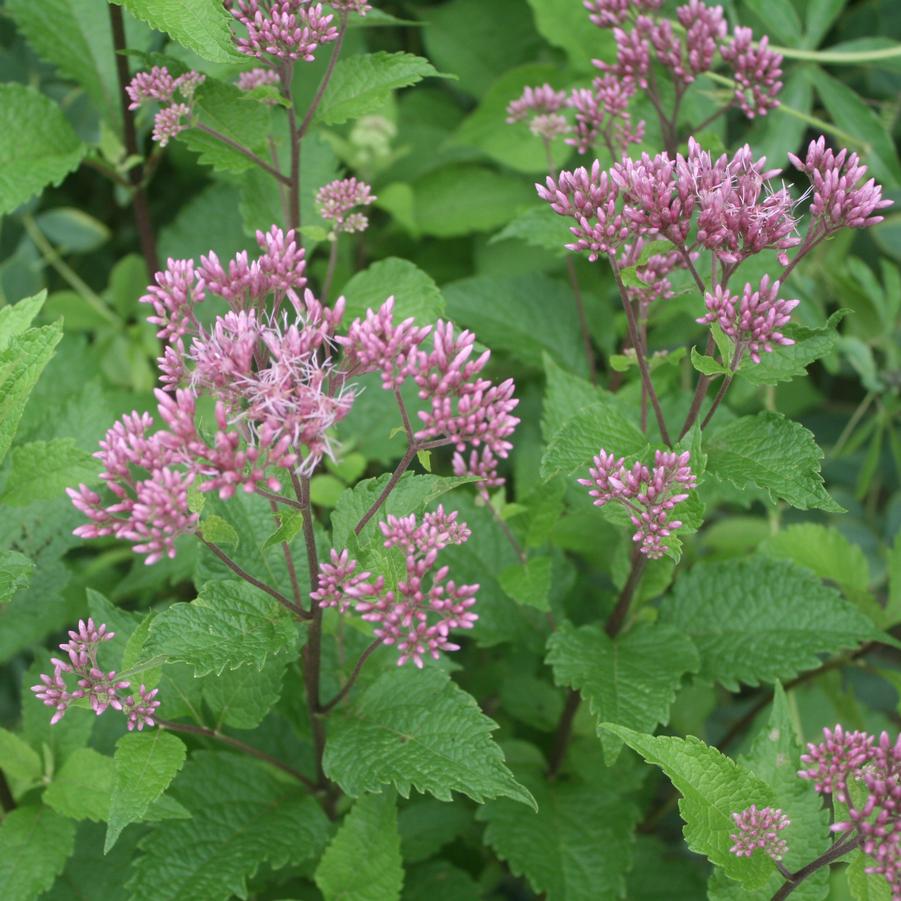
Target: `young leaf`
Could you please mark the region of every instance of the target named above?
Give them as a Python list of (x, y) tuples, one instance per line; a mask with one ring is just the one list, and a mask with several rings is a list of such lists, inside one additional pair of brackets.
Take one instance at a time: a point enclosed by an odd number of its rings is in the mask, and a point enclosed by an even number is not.
[(33, 88), (13, 83), (0, 84), (0, 159), (4, 160), (0, 179), (0, 216), (12, 212), (49, 184), (57, 185), (78, 166), (86, 149), (57, 104)]
[(302, 787), (290, 784), (256, 761), (229, 753), (195, 752), (171, 792), (193, 814), (190, 820), (170, 820), (159, 825), (140, 844), (142, 855), (134, 864), (128, 885), (133, 901), (228, 901), (231, 897), (247, 898), (247, 882), (265, 861), (277, 870), (289, 864), (302, 865), (317, 860), (328, 840), (331, 825), (319, 805)]
[(502, 569), (499, 574), (499, 580), (502, 588), (509, 596), (518, 602), (543, 611), (550, 611), (549, 601), (552, 573), (552, 561), (550, 557), (533, 557), (524, 563), (517, 563)]
[(74, 822), (59, 815), (47, 807), (35, 803), (7, 812), (0, 823), (0, 884), (3, 888), (3, 901), (32, 901), (50, 888), (61, 871), (74, 848), (76, 826)]
[(830, 512), (842, 512), (842, 508), (831, 498), (825, 489), (820, 471), (820, 461), (824, 454), (817, 445), (811, 432), (798, 423), (787, 419), (780, 413), (765, 411), (739, 418), (714, 430), (705, 445), (708, 456), (708, 472), (740, 489), (752, 484), (766, 490), (774, 500), (780, 499), (801, 510), (817, 508)]
[(698, 564), (677, 580), (674, 590), (662, 603), (661, 618), (690, 636), (701, 656), (700, 677), (719, 682), (734, 692), (740, 683), (752, 685), (793, 678), (799, 673), (823, 665), (820, 656), (855, 647), (861, 642), (879, 636), (872, 621), (806, 570), (787, 562), (758, 556), (744, 560)]
[(27, 330), (35, 317), (41, 310), (47, 298), (47, 290), (43, 290), (37, 294), (31, 297), (23, 299), (14, 304), (10, 304), (0, 307), (0, 353), (8, 347), (10, 341)]
[(595, 715), (607, 765), (614, 763), (622, 747), (622, 740), (599, 727), (602, 722), (615, 722), (646, 733), (668, 722), (670, 707), (685, 674), (699, 670), (700, 662), (696, 648), (685, 634), (670, 626), (641, 624), (613, 640), (598, 626), (574, 627), (565, 621), (549, 639), (547, 662), (553, 669), (556, 683), (579, 691)]
[(566, 371), (557, 364), (550, 355), (544, 354), (543, 361), (547, 385), (542, 410), (542, 435), (548, 443), (560, 429), (565, 424), (585, 408), (598, 403), (606, 403), (612, 400), (614, 396), (601, 391), (585, 379), (580, 378)]
[(385, 791), (380, 794), (362, 796), (356, 801), (323, 855), (315, 874), (315, 880), (326, 901), (394, 901), (399, 900), (404, 879), (397, 819), (396, 799), (393, 792)]
[(684, 822), (684, 836), (690, 850), (703, 855), (748, 889), (754, 889), (766, 883), (774, 869), (773, 862), (763, 854), (739, 859), (728, 851), (733, 843), (730, 837), (735, 829), (731, 814), (754, 804), (760, 807), (771, 806), (774, 801), (773, 790), (749, 770), (740, 766), (717, 750), (692, 736), (685, 739), (667, 736), (655, 737), (639, 733), (621, 726), (606, 724), (603, 728), (619, 737), (649, 763), (660, 767), (682, 796), (678, 806)]
[(213, 714), (217, 728), (225, 725), (240, 729), (252, 729), (258, 727), (270, 710), (278, 701), (281, 694), (285, 670), (289, 662), (288, 655), (268, 658), (259, 672), (253, 667), (245, 666), (235, 670), (227, 670), (203, 680), (203, 698)]
[(13, 449), (11, 456), (11, 469), (6, 482), (7, 488), (0, 496), (0, 502), (12, 506), (25, 506), (36, 500), (50, 500), (64, 493), (65, 488), (83, 483), (94, 483), (98, 477), (98, 465), (92, 455), (82, 450), (69, 438), (60, 438), (49, 442), (39, 441), (21, 445)]
[(367, 309), (377, 310), (391, 295), (395, 298), (394, 315), (398, 321), (413, 316), (419, 325), (432, 324), (445, 313), (445, 300), (435, 281), (425, 272), (409, 261), (394, 257), (389, 257), (371, 264), (368, 268), (356, 273), (344, 287), (343, 294), (347, 303), (345, 316), (348, 322), (357, 317), (365, 317)]
[(30, 583), (34, 565), (27, 557), (15, 551), (0, 548), (0, 604), (8, 603), (18, 591), (26, 587)]
[(556, 253), (560, 256), (570, 253), (565, 248), (566, 243), (572, 243), (572, 236), (565, 219), (558, 215), (546, 204), (530, 208), (513, 218), (502, 230), (492, 237), (489, 243), (494, 243), (510, 239), (518, 239), (532, 246)]
[(297, 630), (291, 615), (273, 599), (243, 581), (214, 581), (205, 584), (197, 598), (189, 604), (177, 603), (162, 611), (151, 623), (148, 654), (165, 654), (171, 661), (184, 662), (193, 666), (198, 676), (249, 665), (262, 669), (268, 655), (277, 655), (294, 648), (297, 642)]
[(381, 791), (384, 785), (393, 785), (403, 797), (409, 797), (411, 787), (449, 802), (455, 790), (482, 804), (485, 799), (503, 796), (534, 806), (532, 795), (516, 782), (504, 763), (504, 755), (489, 735), (497, 725), (482, 714), (473, 698), (451, 681), (447, 674), (431, 666), (421, 671), (406, 666), (383, 674), (365, 691), (354, 706), (332, 723), (323, 764), (327, 774), (352, 796)]
[(145, 733), (131, 733), (120, 738), (116, 745), (114, 782), (109, 802), (109, 819), (104, 848), (105, 854), (113, 847), (122, 831), (127, 825), (142, 818), (152, 803), (158, 799), (170, 784), (185, 762), (186, 750), (184, 743), (174, 735), (158, 728)]
[(289, 544), (301, 530), (303, 521), (300, 512), (293, 510), (276, 513), (279, 524), (278, 528), (265, 540), (261, 547), (262, 553), (284, 542)]
[(43, 772), (42, 764), (39, 756), (30, 745), (17, 735), (5, 729), (0, 728), (0, 769), (14, 779), (30, 782), (35, 782), (39, 780)]

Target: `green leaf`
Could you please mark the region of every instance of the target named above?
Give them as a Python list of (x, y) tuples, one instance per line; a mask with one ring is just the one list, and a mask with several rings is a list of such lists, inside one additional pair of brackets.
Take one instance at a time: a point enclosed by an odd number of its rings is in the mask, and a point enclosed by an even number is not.
[(543, 611), (550, 611), (549, 595), (551, 587), (552, 569), (552, 559), (546, 556), (533, 558), (523, 563), (519, 563), (503, 568), (499, 574), (499, 580), (502, 588), (509, 596), (518, 602)]
[(47, 290), (43, 290), (31, 297), (23, 299), (14, 304), (10, 304), (0, 307), (0, 351), (5, 351), (11, 340), (27, 330), (33, 320), (41, 310), (47, 298)]
[(356, 801), (323, 855), (315, 874), (315, 880), (326, 901), (395, 901), (400, 898), (404, 879), (397, 819), (396, 800), (393, 792), (387, 791), (377, 795), (364, 795)]
[(192, 0), (188, 5), (182, 0), (121, 0), (121, 4), (137, 18), (145, 22), (156, 30), (166, 32), (171, 38), (209, 62), (233, 63), (244, 59), (234, 48), (230, 25), (231, 19), (223, 5), (216, 0)]
[[(203, 539), (215, 544), (235, 548), (239, 543), (239, 535), (232, 525), (220, 516), (214, 514), (206, 517), (201, 522)], [(266, 549), (261, 546), (261, 551)]]
[(3, 901), (32, 901), (52, 886), (74, 848), (76, 825), (44, 806), (32, 804), (8, 812), (0, 823), (0, 884), (3, 888)]
[(57, 322), (52, 325), (29, 330), (13, 339), (8, 346), (0, 355), (0, 463), (4, 459), (14, 437), (27, 400), (62, 336), (62, 322)]
[(33, 562), (23, 555), (15, 551), (0, 548), (0, 604), (8, 603), (18, 591), (24, 588), (29, 584), (34, 568)]
[(872, 863), (862, 851), (856, 851), (850, 858), (850, 863), (845, 872), (849, 892), (853, 901), (892, 901), (892, 891), (886, 878), (879, 874), (867, 874), (866, 869)]
[(413, 667), (401, 667), (382, 675), (363, 693), (353, 707), (332, 722), (323, 764), (327, 775), (352, 796), (381, 791), (384, 785), (393, 785), (403, 797), (409, 797), (411, 787), (445, 801), (451, 801), (455, 790), (481, 803), (488, 798), (503, 796), (534, 806), (532, 795), (516, 782), (505, 765), (503, 753), (490, 737), (497, 724), (482, 714), (473, 698), (451, 681), (447, 674), (431, 666), (419, 672)]
[(0, 216), (12, 212), (48, 185), (57, 185), (78, 166), (86, 149), (58, 106), (51, 100), (33, 88), (18, 84), (7, 83), (0, 85)]
[(592, 404), (570, 418), (550, 439), (541, 462), (541, 476), (546, 480), (558, 474), (570, 475), (574, 473), (586, 474), (593, 458), (602, 447), (611, 453), (628, 456), (638, 453), (647, 446), (647, 437), (615, 407), (613, 403), (604, 401)]
[(901, 620), (901, 531), (896, 536), (893, 544), (889, 552), (888, 568), (889, 574), (889, 583), (888, 600), (885, 610), (887, 627), (894, 625)]
[(139, 843), (143, 854), (134, 864), (128, 885), (133, 901), (228, 901), (231, 897), (247, 898), (247, 882), (265, 861), (274, 869), (311, 863), (319, 857), (329, 838), (330, 824), (317, 801), (310, 797), (305, 788), (288, 783), (258, 762), (229, 753), (195, 752), (171, 791), (174, 797), (192, 813), (191, 819), (168, 821), (158, 826)]
[(701, 678), (722, 683), (726, 688), (736, 691), (740, 682), (751, 685), (793, 678), (799, 673), (822, 666), (821, 656), (852, 648), (879, 635), (871, 620), (842, 598), (835, 589), (825, 586), (814, 575), (786, 561), (757, 556), (750, 559), (698, 564), (677, 580), (674, 590), (663, 602), (660, 619), (682, 630), (692, 639), (701, 656)]
[(776, 412), (764, 411), (754, 415), (741, 417), (715, 429), (704, 446), (708, 454), (708, 472), (740, 489), (753, 485), (766, 490), (774, 501), (781, 499), (800, 510), (818, 508), (829, 512), (844, 512), (842, 508), (831, 498), (825, 489), (820, 471), (820, 464), (823, 454), (810, 431)]
[(389, 297), (395, 297), (394, 316), (396, 321), (413, 317), (419, 325), (432, 324), (445, 313), (445, 300), (435, 281), (425, 272), (409, 261), (394, 257), (388, 257), (355, 274), (345, 286), (342, 293), (347, 303), (345, 317), (348, 322), (357, 317), (364, 318), (368, 309), (378, 310)]
[(11, 456), (11, 468), (6, 481), (7, 487), (0, 496), (0, 502), (12, 506), (25, 506), (37, 500), (49, 500), (63, 494), (66, 487), (95, 482), (98, 478), (97, 463), (92, 455), (81, 450), (70, 437), (47, 442), (39, 441), (21, 445), (13, 449)]
[(793, 5), (789, 3), (773, 3), (766, 0), (743, 0), (743, 4), (757, 16), (765, 26), (769, 34), (777, 41), (790, 46), (798, 46), (801, 40), (801, 23)]
[(534, 191), (519, 175), (498, 172), (473, 164), (456, 164), (442, 167), (421, 177), (413, 183), (415, 218), (418, 229), (425, 235), (446, 238), (493, 230), (505, 224), (520, 211), (534, 205)]
[(670, 709), (685, 674), (698, 671), (700, 662), (697, 651), (689, 638), (671, 626), (641, 624), (612, 640), (599, 626), (584, 626), (578, 629), (565, 621), (550, 637), (546, 662), (553, 668), (556, 683), (579, 691), (595, 717), (607, 765), (614, 763), (622, 747), (621, 739), (601, 728), (601, 723), (614, 722), (644, 732), (652, 731), (660, 724), (668, 723)]
[[(266, 539), (261, 547), (261, 551), (265, 551), (284, 542), (289, 544), (300, 531), (302, 527), (303, 521), (301, 514), (294, 510), (288, 510), (276, 514), (279, 524), (278, 528)], [(235, 543), (237, 543), (237, 534), (235, 533)]]
[(125, 735), (117, 741), (115, 755), (115, 776), (109, 803), (109, 820), (103, 853), (108, 853), (125, 827), (143, 817), (152, 803), (157, 800), (168, 787), (185, 762), (186, 750), (184, 743), (174, 735), (158, 728), (146, 733), (133, 733)]
[(449, 316), (456, 322), (476, 333), (479, 340), (496, 352), (505, 351), (518, 360), (537, 369), (542, 368), (544, 354), (550, 356), (557, 364), (582, 376), (588, 375), (578, 317), (570, 285), (539, 273), (509, 278), (479, 276), (450, 283), (444, 287)]
[(489, 244), (511, 239), (518, 239), (532, 246), (553, 252), (562, 257), (570, 251), (565, 250), (565, 245), (573, 240), (566, 218), (559, 216), (546, 204), (530, 208), (514, 217), (503, 229), (491, 238)]
[(842, 11), (847, 4), (848, 0), (808, 0), (806, 6), (805, 27), (805, 40), (803, 46), (814, 48), (818, 46)]
[(710, 356), (701, 354), (693, 345), (690, 356), (692, 365), (694, 369), (707, 376), (726, 375), (731, 374), (731, 369)]
[(404, 806), (398, 816), (398, 829), (400, 833), (403, 859), (410, 864), (429, 859), (468, 828), (472, 820), (472, 815), (463, 803), (448, 803), (425, 797), (414, 800)]
[(749, 770), (740, 766), (717, 750), (692, 736), (683, 739), (669, 736), (652, 737), (615, 724), (606, 724), (603, 728), (619, 737), (649, 763), (662, 769), (680, 794), (679, 809), (684, 822), (684, 836), (690, 850), (703, 855), (748, 889), (759, 887), (767, 881), (774, 869), (773, 862), (763, 854), (741, 859), (730, 853), (729, 849), (733, 843), (730, 837), (735, 828), (731, 814), (742, 810), (753, 804), (762, 807), (773, 805), (773, 790)]
[(437, 897), (444, 901), (468, 901), (480, 897), (481, 889), (479, 885), (468, 872), (440, 859), (412, 867), (406, 875), (403, 901), (434, 901)]
[(111, 233), (109, 229), (104, 223), (75, 207), (57, 207), (38, 214), (36, 218), (37, 224), (47, 237), (60, 253), (85, 253), (97, 249), (109, 240)]
[(415, 84), (427, 76), (444, 77), (424, 58), (403, 52), (391, 53), (381, 51), (376, 53), (355, 55), (340, 60), (336, 66), (316, 115), (317, 120), (328, 125), (337, 125), (381, 109), (392, 91)]
[(114, 771), (113, 759), (90, 748), (81, 748), (74, 751), (56, 774), (44, 793), (42, 800), (60, 814), (76, 820), (90, 820), (103, 823), (108, 819)]
[(169, 660), (190, 664), (198, 677), (212, 672), (218, 674), (242, 666), (253, 666), (260, 671), (269, 655), (276, 655), (293, 650), (297, 643), (297, 629), (292, 616), (273, 599), (242, 581), (210, 581), (203, 586), (198, 597), (191, 604), (177, 603), (162, 611), (151, 623), (148, 653), (165, 655)]
[(575, 376), (561, 368), (547, 353), (543, 359), (546, 381), (546, 389), (542, 409), (542, 435), (548, 443), (564, 424), (588, 407), (600, 402), (613, 401), (613, 396), (599, 390), (586, 379)]
[(608, 62), (613, 62), (617, 56), (612, 31), (595, 28), (588, 20), (588, 13), (582, 4), (574, 4), (566, 0), (527, 0), (533, 12), (537, 29), (548, 42), (564, 50), (571, 66), (582, 72), (597, 72), (592, 65), (592, 59), (600, 58)]
[(203, 680), (203, 698), (213, 714), (217, 729), (224, 725), (239, 729), (252, 729), (257, 728), (281, 696), (285, 671), (290, 659), (285, 655), (278, 657), (270, 657), (259, 672), (253, 667), (245, 666), (235, 670), (227, 670)]
[(36, 782), (42, 777), (43, 769), (40, 758), (30, 745), (17, 735), (5, 729), (0, 728), (0, 769), (12, 778), (31, 783)]

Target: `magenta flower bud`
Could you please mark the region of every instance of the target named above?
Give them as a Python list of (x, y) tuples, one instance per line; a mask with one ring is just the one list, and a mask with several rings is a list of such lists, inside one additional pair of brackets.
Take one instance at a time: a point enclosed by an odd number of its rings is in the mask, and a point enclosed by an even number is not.
[(349, 215), (355, 207), (371, 205), (378, 198), (372, 194), (369, 185), (354, 178), (332, 181), (321, 188), (316, 195), (316, 204), (322, 218), (332, 223), (335, 232), (363, 232), (368, 226), (368, 219), (360, 213)]
[(165, 108), (159, 111), (154, 118), (154, 126), (151, 138), (163, 147), (173, 138), (190, 127), (189, 118), (191, 114), (191, 109), (187, 104), (179, 103)]
[(526, 120), (537, 114), (557, 113), (566, 103), (567, 96), (565, 91), (557, 91), (546, 83), (538, 87), (525, 87), (520, 97), (510, 102), (507, 107), (507, 123), (512, 124)]
[(650, 12), (659, 9), (662, 4), (662, 0), (583, 0), (583, 5), (589, 13), (590, 21), (598, 27), (603, 28), (611, 28), (624, 23), (633, 11), (638, 12)]
[(131, 101), (129, 109), (133, 110), (137, 109), (144, 103), (148, 101), (156, 101), (162, 103), (168, 103), (172, 98), (176, 89), (176, 81), (165, 67), (154, 67), (148, 72), (138, 72), (125, 89)]
[(730, 63), (736, 83), (735, 101), (749, 119), (764, 115), (779, 105), (778, 95), (782, 87), (782, 56), (769, 49), (769, 39), (765, 35), (755, 46), (750, 28), (736, 27), (732, 41), (724, 45), (721, 50), (721, 57)]
[(788, 849), (787, 841), (779, 834), (791, 825), (791, 822), (781, 809), (767, 807), (759, 809), (754, 804), (742, 811), (731, 814), (738, 831), (729, 837), (733, 843), (730, 852), (739, 857), (750, 857), (759, 849), (776, 861), (782, 860)]
[[(320, 45), (337, 40), (338, 30), (333, 24), (334, 15), (325, 12), (321, 3), (312, 3), (308, 0), (227, 0), (226, 5), (234, 17), (246, 30), (246, 36), (236, 37), (235, 44), (240, 53), (262, 59), (269, 57), (281, 60), (296, 60), (313, 61), (315, 51)], [(363, 6), (356, 0), (346, 0), (348, 6), (344, 8)]]
[(266, 85), (277, 85), (281, 82), (278, 72), (273, 69), (264, 67), (257, 67), (250, 70), (240, 73), (237, 80), (237, 85), (240, 90), (245, 91), (251, 91), (259, 87)]

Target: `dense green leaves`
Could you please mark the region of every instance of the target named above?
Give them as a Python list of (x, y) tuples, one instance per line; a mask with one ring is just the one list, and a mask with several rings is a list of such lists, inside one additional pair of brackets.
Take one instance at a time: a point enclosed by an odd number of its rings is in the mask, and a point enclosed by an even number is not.
[(75, 837), (75, 823), (62, 817), (47, 807), (35, 804), (29, 804), (7, 813), (0, 824), (0, 880), (5, 901), (30, 901), (51, 887), (73, 849)]
[(5, 729), (0, 728), (0, 769), (14, 779), (30, 782), (35, 782), (41, 777), (42, 771), (41, 760), (35, 751), (19, 736)]
[(413, 316), (419, 324), (430, 324), (444, 314), (445, 302), (441, 292), (431, 277), (409, 261), (390, 256), (373, 264), (350, 279), (341, 291), (347, 302), (346, 316), (349, 321), (356, 317), (364, 318), (368, 308), (378, 310), (389, 297), (395, 297), (394, 316), (397, 321)]
[(479, 801), (503, 795), (531, 806), (534, 802), (529, 792), (517, 783), (505, 765), (503, 753), (489, 735), (497, 726), (481, 713), (474, 699), (433, 666), (419, 672), (409, 665), (381, 675), (349, 710), (335, 717), (324, 759), (325, 772), (352, 796), (381, 791), (384, 785), (392, 785), (406, 798), (412, 788), (450, 802), (454, 790)]
[(28, 558), (16, 551), (5, 549), (0, 549), (0, 604), (8, 603), (17, 592), (28, 585), (34, 565)]
[(47, 442), (33, 442), (15, 447), (11, 454), (11, 470), (6, 482), (6, 487), (0, 494), (0, 503), (16, 506), (24, 506), (36, 500), (52, 499), (63, 493), (66, 487), (75, 486), (82, 482), (90, 483), (96, 480), (98, 467), (96, 461), (92, 456), (79, 448), (71, 438), (62, 438)]
[(821, 664), (820, 654), (832, 654), (854, 647), (878, 634), (871, 620), (808, 572), (783, 560), (754, 557), (746, 560), (699, 564), (677, 580), (674, 590), (661, 607), (662, 618), (688, 635), (699, 651), (701, 660), (700, 675), (735, 690), (740, 682), (752, 685), (789, 678)]

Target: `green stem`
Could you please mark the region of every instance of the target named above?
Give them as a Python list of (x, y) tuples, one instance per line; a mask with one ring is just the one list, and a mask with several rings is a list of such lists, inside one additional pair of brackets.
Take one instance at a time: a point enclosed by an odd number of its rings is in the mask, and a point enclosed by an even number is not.
[(770, 45), (769, 49), (789, 59), (812, 61), (825, 64), (854, 64), (901, 58), (901, 46), (891, 47), (868, 51), (832, 51), (828, 50), (820, 51), (781, 47)]

